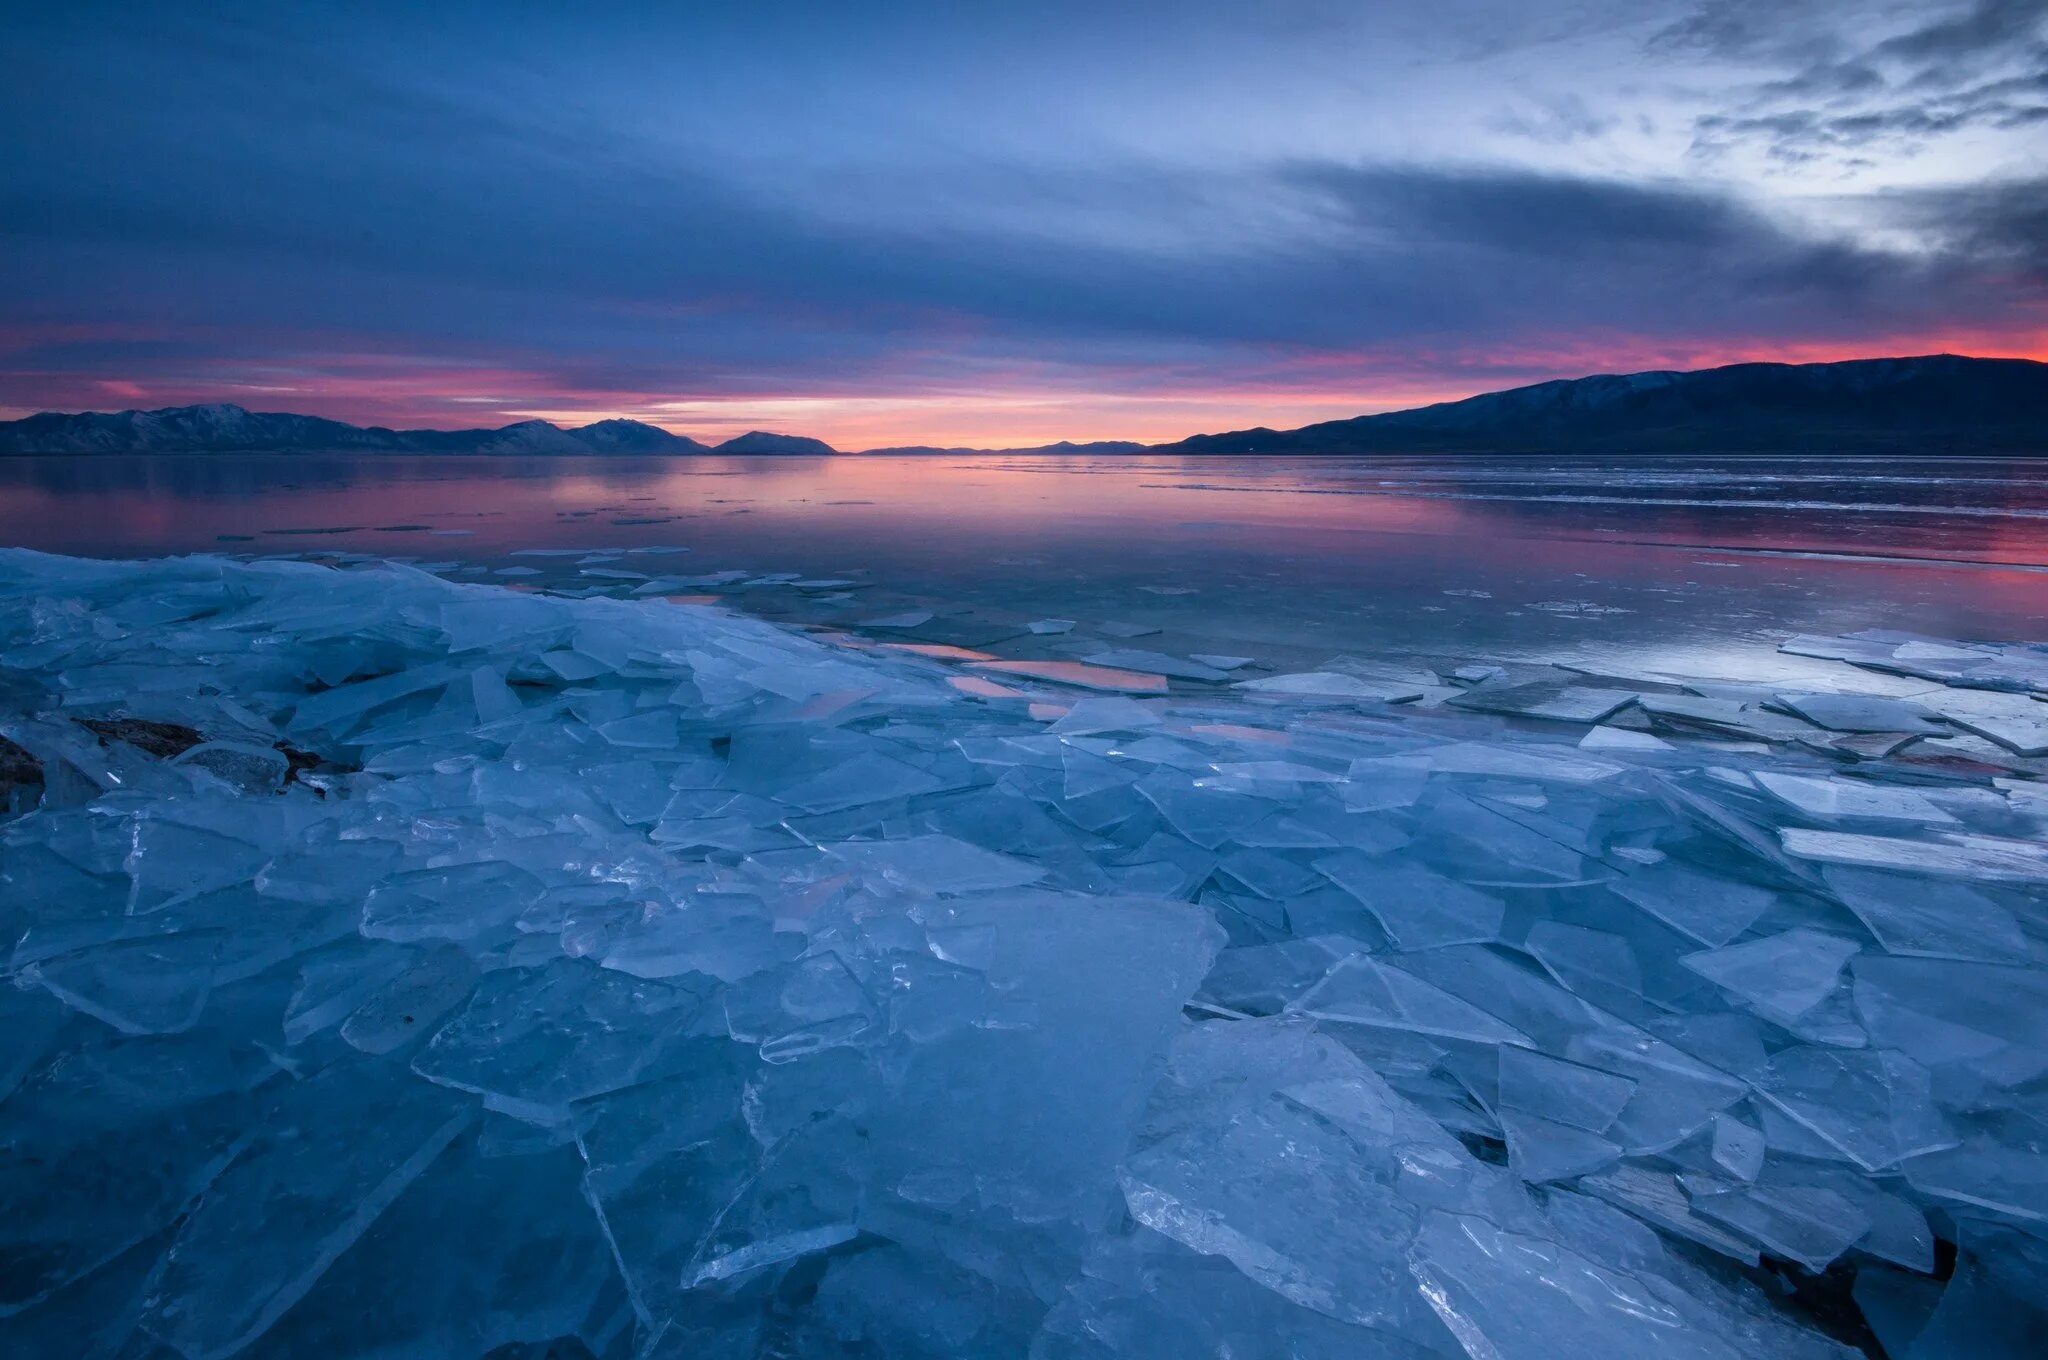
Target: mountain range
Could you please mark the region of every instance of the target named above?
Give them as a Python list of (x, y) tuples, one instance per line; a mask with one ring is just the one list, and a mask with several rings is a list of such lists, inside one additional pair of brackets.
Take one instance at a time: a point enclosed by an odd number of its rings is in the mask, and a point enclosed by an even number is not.
[(495, 428), (455, 430), (396, 430), (379, 426), (364, 427), (300, 414), (252, 412), (233, 404), (208, 404), (154, 410), (72, 414), (44, 413), (0, 425), (0, 453), (81, 453), (294, 451), (365, 451), (440, 454), (735, 454), (831, 454), (837, 451), (821, 440), (759, 431), (748, 433), (714, 446), (638, 421), (614, 418), (570, 429), (539, 419)]
[[(1405, 453), (1894, 453), (1920, 455), (2048, 453), (2048, 362), (1935, 355), (1804, 364), (1748, 363), (1695, 371), (1659, 371), (1552, 381), (1419, 408), (1277, 430), (1262, 428), (1199, 435), (1159, 446), (1113, 441), (1004, 450), (897, 447), (869, 453), (1290, 454)], [(219, 404), (112, 413), (45, 413), (0, 425), (0, 453), (101, 453), (267, 451), (378, 451), (444, 454), (619, 454), (828, 455), (838, 452), (820, 439), (755, 431), (713, 446), (635, 420), (613, 419), (571, 429), (535, 419), (489, 430), (397, 430)]]

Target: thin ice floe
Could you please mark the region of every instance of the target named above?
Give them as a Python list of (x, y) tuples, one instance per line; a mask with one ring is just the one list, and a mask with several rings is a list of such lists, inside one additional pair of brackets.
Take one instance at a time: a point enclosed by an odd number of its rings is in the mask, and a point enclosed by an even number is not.
[[(0, 553), (0, 1234), (0, 1353), (96, 1356), (812, 1356), (1685, 1357), (2024, 1356), (2038, 1340), (2048, 1205), (2048, 803), (2024, 733), (2047, 677), (2035, 650), (1871, 634), (1791, 645), (1935, 686), (1924, 694), (1621, 686), (1529, 667), (1458, 666), (1449, 677), (1352, 658), (1229, 685), (1245, 657), (1114, 649), (1087, 660), (993, 659), (919, 609), (866, 621), (913, 644), (822, 637), (656, 598), (623, 570), (592, 573), (621, 599), (525, 593), (378, 563), (97, 563)], [(799, 591), (853, 582), (771, 573)]]

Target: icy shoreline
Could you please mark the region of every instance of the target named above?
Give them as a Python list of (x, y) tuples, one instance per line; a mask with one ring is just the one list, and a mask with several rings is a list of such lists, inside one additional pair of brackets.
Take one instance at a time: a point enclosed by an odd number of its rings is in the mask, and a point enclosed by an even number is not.
[[(471, 1355), (572, 1337), (593, 1356), (827, 1355), (1834, 1356), (1874, 1336), (1896, 1356), (2016, 1355), (2048, 1293), (2048, 789), (2036, 751), (2048, 655), (1874, 634), (1791, 646), (1925, 681), (1930, 693), (1809, 694), (1481, 670), (1453, 677), (1356, 662), (1195, 692), (1095, 694), (670, 603), (516, 594), (387, 564), (343, 571), (294, 562), (108, 563), (0, 552), (0, 799), (0, 912), (9, 985), (0, 991), (0, 1347), (22, 1355)], [(1788, 1286), (1854, 1267), (1854, 1308), (1821, 1323)], [(205, 743), (155, 755), (103, 727), (112, 718), (192, 731)]]

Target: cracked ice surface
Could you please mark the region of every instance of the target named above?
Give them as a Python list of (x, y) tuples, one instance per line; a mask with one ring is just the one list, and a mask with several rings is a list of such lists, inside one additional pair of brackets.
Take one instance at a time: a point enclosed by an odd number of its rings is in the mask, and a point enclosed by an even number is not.
[[(0, 553), (0, 1352), (68, 1356), (901, 1356), (1702, 1357), (1846, 1357), (1874, 1339), (1915, 1360), (2028, 1354), (2048, 1287), (2048, 979), (2042, 948), (2048, 802), (2026, 767), (1952, 755), (1902, 771), (1842, 732), (2028, 721), (2033, 653), (1881, 635), (1799, 641), (1802, 649), (1999, 696), (1901, 709), (1733, 693), (1674, 696), (1474, 672), (1475, 703), (1401, 710), (1436, 678), (1331, 668), (1193, 695), (1166, 689), (1152, 653), (1113, 651), (1135, 697), (956, 687), (940, 658), (834, 645), (721, 611), (460, 585), (397, 566), (87, 562)], [(1835, 1266), (1857, 1303), (1809, 1310), (1783, 1284)], [(1662, 739), (1579, 744), (1602, 721)]]

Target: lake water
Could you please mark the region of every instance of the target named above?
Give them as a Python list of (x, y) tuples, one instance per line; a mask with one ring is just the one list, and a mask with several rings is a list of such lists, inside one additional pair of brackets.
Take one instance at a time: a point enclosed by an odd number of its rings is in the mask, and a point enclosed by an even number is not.
[(1783, 635), (1883, 626), (1959, 638), (2034, 640), (2048, 633), (2048, 462), (1725, 459), (1568, 460), (1517, 458), (1057, 458), (1037, 456), (794, 459), (436, 458), (251, 454), (0, 459), (0, 543), (101, 556), (360, 552), (460, 565), (471, 578), (608, 588), (573, 556), (513, 557), (520, 549), (690, 549), (630, 563), (646, 574), (787, 573), (853, 582), (841, 590), (721, 581), (698, 587), (765, 616), (845, 624), (930, 607), (944, 639), (988, 646), (1029, 618), (1074, 618), (1078, 641), (1102, 623), (1155, 628), (1182, 650), (1243, 653), (1285, 665), (1345, 654), (1597, 662), (1607, 671), (1758, 677)]

